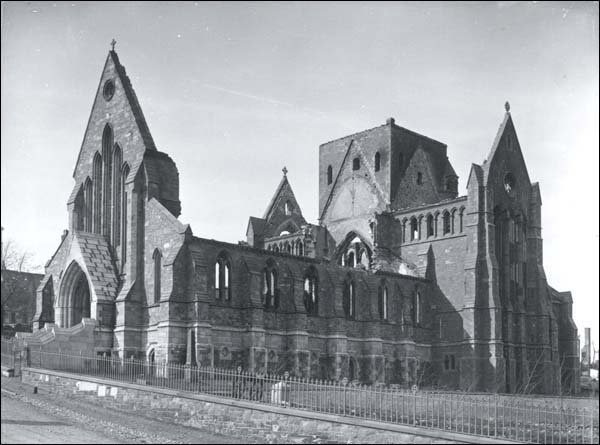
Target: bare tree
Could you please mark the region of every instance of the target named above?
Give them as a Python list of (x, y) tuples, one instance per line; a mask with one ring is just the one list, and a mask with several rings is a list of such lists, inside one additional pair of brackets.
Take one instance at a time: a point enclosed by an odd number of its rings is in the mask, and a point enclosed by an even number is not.
[(15, 270), (21, 272), (32, 272), (41, 270), (41, 266), (32, 264), (33, 257), (33, 253), (20, 249), (12, 240), (8, 240), (2, 242), (2, 254), (1, 252), (2, 269)]
[[(2, 260), (1, 289), (1, 304), (0, 319), (3, 324), (5, 317), (5, 310), (16, 305), (20, 311), (20, 300), (22, 300), (23, 290), (23, 279), (16, 279), (12, 273), (13, 271), (22, 272), (33, 272), (42, 268), (32, 264), (33, 257), (32, 253), (21, 249), (11, 240), (7, 240), (2, 242), (1, 262)], [(29, 279), (26, 276), (25, 280)]]

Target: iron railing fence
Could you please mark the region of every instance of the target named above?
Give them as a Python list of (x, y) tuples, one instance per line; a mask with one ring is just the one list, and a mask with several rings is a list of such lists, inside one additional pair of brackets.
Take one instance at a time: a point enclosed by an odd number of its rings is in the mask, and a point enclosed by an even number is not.
[(225, 398), (239, 399), (312, 411), (480, 436), (535, 443), (598, 443), (598, 399), (539, 399), (506, 395), (476, 395), (390, 388), (379, 385), (350, 385), (342, 382), (295, 378), (287, 375), (256, 374), (225, 369), (198, 367), (167, 363), (149, 363), (144, 361), (97, 356), (93, 357), (29, 350), (28, 365), (35, 368), (56, 370), (163, 388), (207, 394)]

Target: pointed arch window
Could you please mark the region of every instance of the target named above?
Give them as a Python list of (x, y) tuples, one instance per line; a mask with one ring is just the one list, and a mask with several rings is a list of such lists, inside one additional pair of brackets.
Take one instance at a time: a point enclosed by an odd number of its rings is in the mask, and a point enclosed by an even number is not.
[(101, 234), (102, 196), (102, 156), (97, 152), (94, 157), (93, 164), (92, 183), (93, 181), (93, 232), (97, 234)]
[(215, 262), (215, 299), (227, 300), (227, 301), (231, 299), (231, 264), (226, 254), (221, 254)]
[(153, 301), (156, 305), (160, 302), (161, 296), (161, 279), (162, 259), (162, 255), (159, 249), (155, 249), (153, 254), (154, 270), (154, 296)]
[(327, 168), (327, 183), (328, 185), (332, 184), (332, 167), (330, 164)]
[(434, 236), (434, 220), (433, 215), (429, 214), (427, 217), (427, 237), (431, 237)]
[(353, 319), (355, 316), (355, 284), (353, 280), (349, 277), (344, 283), (343, 304), (345, 314), (347, 318)]
[(443, 234), (445, 235), (450, 233), (451, 231), (451, 218), (450, 214), (446, 209), (443, 214)]
[(279, 294), (277, 278), (278, 279), (277, 271), (275, 267), (273, 262), (269, 261), (268, 260), (267, 265), (263, 271), (263, 299), (265, 308), (269, 309), (273, 309), (278, 307), (279, 303)]
[(113, 245), (118, 246), (121, 240), (120, 236), (121, 228), (121, 210), (122, 188), (121, 171), (122, 157), (122, 153), (118, 144), (116, 144), (113, 155), (113, 159), (114, 163), (112, 175), (113, 201), (113, 218), (112, 222), (113, 226), (112, 232), (113, 238)]
[(93, 232), (93, 187), (92, 180), (88, 177), (85, 182), (84, 189), (85, 215), (85, 219), (84, 230), (87, 232)]
[(353, 159), (353, 170), (355, 171), (360, 169), (360, 158), (357, 157)]
[(388, 317), (388, 290), (386, 285), (384, 282), (379, 288), (378, 297), (378, 301), (379, 315), (381, 320), (387, 321)]
[(313, 266), (306, 271), (304, 279), (304, 304), (308, 315), (318, 315), (318, 275), (316, 270)]
[(418, 221), (416, 217), (413, 216), (410, 220), (410, 229), (411, 241), (413, 241), (419, 239)]
[(126, 189), (126, 182), (130, 171), (129, 167), (127, 163), (123, 164), (121, 179), (122, 198), (121, 209), (121, 238), (120, 242), (121, 248), (121, 260), (122, 268), (123, 272), (126, 261), (127, 249), (127, 229), (128, 225), (127, 214), (127, 207), (128, 195)]
[(284, 212), (286, 216), (288, 216), (292, 214), (292, 205), (290, 201), (286, 201), (284, 204)]
[(103, 202), (102, 215), (102, 234), (110, 238), (111, 230), (112, 198), (111, 188), (112, 190), (112, 169), (113, 133), (109, 124), (106, 124), (103, 132), (102, 139), (103, 176), (102, 181), (102, 198)]
[(375, 155), (375, 170), (376, 172), (380, 171), (380, 154), (378, 151)]
[(413, 323), (416, 327), (421, 325), (422, 312), (421, 314), (421, 295), (419, 290), (417, 289), (415, 292), (414, 296), (413, 311)]
[(421, 172), (418, 172), (417, 175), (417, 179), (416, 181), (417, 185), (422, 185), (423, 183), (423, 176)]
[(454, 234), (455, 232), (455, 227), (456, 213), (456, 209), (452, 209), (451, 214), (451, 233)]

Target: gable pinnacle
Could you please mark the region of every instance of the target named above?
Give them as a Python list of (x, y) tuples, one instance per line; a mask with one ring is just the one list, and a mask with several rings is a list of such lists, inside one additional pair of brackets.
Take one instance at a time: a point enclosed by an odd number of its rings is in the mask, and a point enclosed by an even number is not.
[(282, 170), (282, 171), (284, 175), (284, 177), (288, 177), (287, 176), (288, 169), (284, 166)]
[(510, 111), (510, 105), (508, 101), (506, 101), (505, 105), (505, 109), (507, 113)]
[(115, 39), (113, 38), (110, 44), (112, 48), (112, 51), (114, 51), (114, 48), (116, 44), (117, 43)]

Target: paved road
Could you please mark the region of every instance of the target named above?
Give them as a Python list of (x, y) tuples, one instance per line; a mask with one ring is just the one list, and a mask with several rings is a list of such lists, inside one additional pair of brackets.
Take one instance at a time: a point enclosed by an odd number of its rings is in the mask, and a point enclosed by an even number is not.
[(89, 402), (82, 398), (49, 393), (40, 388), (37, 394), (33, 394), (32, 386), (20, 383), (18, 378), (2, 378), (1, 409), (1, 443), (163, 443), (167, 444), (180, 443), (209, 443), (220, 444), (245, 442), (239, 439), (217, 435), (197, 429), (144, 417), (128, 412), (106, 408)]

